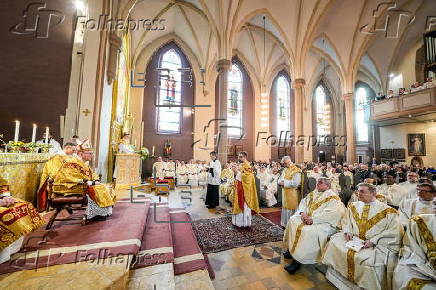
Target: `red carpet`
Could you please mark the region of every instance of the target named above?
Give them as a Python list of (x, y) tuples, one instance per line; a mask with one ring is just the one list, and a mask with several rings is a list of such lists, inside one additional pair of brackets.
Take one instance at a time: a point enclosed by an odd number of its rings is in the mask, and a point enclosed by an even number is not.
[(142, 268), (159, 264), (170, 263), (174, 262), (173, 243), (171, 234), (170, 217), (168, 204), (155, 204), (151, 204), (150, 208), (148, 212), (146, 228), (143, 235), (140, 250), (133, 265), (134, 269)]
[(281, 226), (281, 211), (279, 210), (277, 211), (264, 213), (260, 213), (261, 215), (269, 220), (275, 224)]
[[(135, 204), (129, 203), (117, 203), (113, 210), (113, 215), (105, 221), (95, 222), (85, 225), (81, 225), (80, 220), (56, 222), (51, 231), (46, 231), (44, 227), (37, 230), (27, 236), (21, 252), (14, 255), (11, 260), (0, 265), (0, 274), (8, 273), (28, 269), (42, 268), (53, 265), (65, 264), (113, 257), (115, 261), (117, 256), (126, 255), (134, 255), (138, 253), (146, 224), (146, 219), (150, 204), (148, 203)], [(76, 216), (83, 216), (83, 212), (78, 212)]]
[(185, 223), (191, 220), (188, 214), (182, 209), (171, 209), (170, 212), (171, 221), (172, 221), (171, 227), (173, 240), (174, 256), (174, 271), (175, 275), (178, 275), (198, 270), (209, 269), (203, 255), (198, 245), (197, 240), (194, 234), (191, 223)]

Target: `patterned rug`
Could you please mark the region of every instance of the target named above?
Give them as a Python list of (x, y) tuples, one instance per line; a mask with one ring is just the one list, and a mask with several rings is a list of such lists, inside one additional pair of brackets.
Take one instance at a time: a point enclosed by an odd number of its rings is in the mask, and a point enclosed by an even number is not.
[(231, 217), (226, 217), (210, 219), (204, 219), (193, 222), (192, 226), (200, 247), (203, 253), (213, 253), (228, 250), (233, 248), (242, 247), (258, 244), (282, 240), (284, 232), (282, 228), (276, 225), (259, 215), (252, 215), (252, 227), (247, 229), (240, 229), (232, 225)]

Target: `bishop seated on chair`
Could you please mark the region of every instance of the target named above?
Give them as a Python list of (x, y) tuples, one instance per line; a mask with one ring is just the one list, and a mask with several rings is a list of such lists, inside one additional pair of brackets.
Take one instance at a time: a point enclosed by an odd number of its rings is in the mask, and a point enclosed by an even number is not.
[(300, 203), (296, 214), (291, 217), (287, 224), (284, 236), (285, 247), (289, 249), (284, 254), (285, 258), (291, 258), (295, 261), (284, 268), (292, 275), (300, 268), (301, 264), (313, 264), (321, 262), (322, 252), (330, 236), (337, 232), (341, 219), (345, 212), (345, 208), (341, 201), (340, 197), (332, 190), (330, 180), (321, 176), (318, 180), (316, 189), (303, 199)]
[(9, 187), (4, 180), (0, 180), (0, 264), (10, 260), (11, 255), (17, 252), (21, 249), (24, 240), (24, 236), (32, 232), (45, 223), (43, 219), (36, 210), (31, 203), (12, 197), (9, 191)]
[[(85, 221), (96, 220), (101, 220), (106, 218), (112, 214), (112, 208), (115, 203), (116, 198), (110, 187), (99, 182), (99, 176), (95, 174), (87, 162), (91, 161), (93, 156), (93, 152), (91, 148), (85, 148), (81, 147), (78, 153), (78, 157), (58, 155), (49, 160), (44, 167), (41, 179), (40, 188), (38, 192), (38, 209), (41, 211), (46, 210), (48, 206), (48, 199), (50, 199), (62, 196), (66, 197), (71, 196), (81, 196), (86, 195), (87, 199), (87, 203)], [(48, 196), (50, 190), (52, 196)]]
[(400, 245), (403, 232), (399, 219), (397, 211), (376, 199), (376, 189), (372, 184), (360, 183), (358, 187), (359, 201), (350, 204), (342, 221), (342, 231), (332, 236), (326, 248), (322, 262), (328, 266), (327, 279), (340, 289), (360, 287), (364, 289), (391, 289), (392, 275)]

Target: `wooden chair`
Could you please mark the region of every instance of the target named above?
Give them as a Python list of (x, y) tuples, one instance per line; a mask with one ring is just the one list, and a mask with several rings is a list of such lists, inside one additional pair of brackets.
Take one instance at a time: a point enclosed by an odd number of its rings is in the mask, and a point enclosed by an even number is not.
[[(46, 227), (46, 231), (47, 230), (51, 229), (55, 221), (77, 220), (77, 218), (70, 218), (56, 219), (60, 212), (66, 209), (70, 215), (76, 210), (82, 210), (86, 208), (87, 202), (87, 197), (86, 195), (87, 191), (86, 182), (82, 185), (83, 189), (83, 193), (66, 196), (61, 194), (57, 194), (53, 189), (53, 180), (48, 180), (48, 188), (47, 192), (48, 194), (47, 198), (48, 202), (48, 209), (53, 209), (56, 211), (50, 219)], [(80, 219), (83, 220), (83, 218)]]

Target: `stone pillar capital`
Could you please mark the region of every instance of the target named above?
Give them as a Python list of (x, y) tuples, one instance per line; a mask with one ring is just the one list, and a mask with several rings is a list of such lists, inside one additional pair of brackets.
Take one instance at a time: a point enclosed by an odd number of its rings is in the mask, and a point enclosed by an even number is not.
[(229, 71), (231, 65), (231, 61), (227, 59), (221, 59), (220, 61), (219, 59), (216, 65), (216, 68), (219, 73), (223, 71)]
[(300, 78), (298, 78), (294, 80), (293, 85), (294, 83), (294, 88), (299, 89), (304, 87), (305, 83), (306, 83), (304, 79)]

